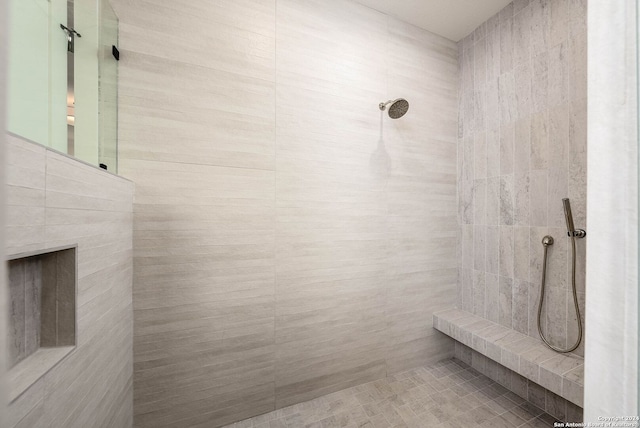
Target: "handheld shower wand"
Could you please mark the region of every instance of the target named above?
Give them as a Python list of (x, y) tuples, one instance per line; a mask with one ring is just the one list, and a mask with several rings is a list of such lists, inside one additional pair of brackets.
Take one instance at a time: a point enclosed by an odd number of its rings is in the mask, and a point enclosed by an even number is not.
[(582, 229), (576, 230), (574, 224), (573, 219), (570, 202), (568, 198), (562, 199), (564, 209), (565, 219), (567, 227), (567, 232), (569, 237), (583, 238), (586, 236), (586, 232)]
[(541, 323), (541, 316), (545, 293), (546, 277), (547, 249), (554, 243), (552, 236), (545, 236), (542, 241), (544, 249), (540, 295), (540, 301), (538, 307), (537, 325), (540, 337), (547, 346), (553, 350), (562, 353), (566, 353), (571, 352), (578, 348), (582, 340), (583, 334), (583, 329), (577, 295), (576, 284), (576, 246), (575, 242), (576, 238), (585, 238), (586, 232), (582, 229), (575, 229), (569, 198), (563, 198), (563, 204), (568, 236), (571, 238), (572, 248), (572, 263), (571, 276), (573, 296), (575, 310), (578, 326), (578, 337), (574, 345), (569, 348), (565, 349), (553, 346), (546, 338), (542, 330)]

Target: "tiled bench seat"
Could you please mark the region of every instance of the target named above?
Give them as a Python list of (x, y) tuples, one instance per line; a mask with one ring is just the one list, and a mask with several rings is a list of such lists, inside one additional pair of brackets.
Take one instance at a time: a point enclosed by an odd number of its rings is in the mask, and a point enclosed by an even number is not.
[(543, 342), (509, 328), (459, 309), (451, 309), (435, 313), (433, 319), (433, 327), (478, 352), (573, 403), (583, 408), (584, 372), (584, 358), (573, 354), (561, 354), (553, 351), (546, 347)]

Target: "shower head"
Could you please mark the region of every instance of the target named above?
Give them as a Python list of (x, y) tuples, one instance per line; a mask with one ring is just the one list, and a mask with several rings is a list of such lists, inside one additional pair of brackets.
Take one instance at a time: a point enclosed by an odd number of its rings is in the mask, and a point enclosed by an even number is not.
[(580, 229), (576, 230), (574, 224), (573, 219), (570, 202), (568, 198), (563, 198), (562, 200), (564, 209), (565, 219), (568, 235), (568, 236), (572, 237), (583, 238), (586, 234), (585, 230)]
[(395, 100), (390, 100), (384, 103), (380, 103), (379, 106), (380, 110), (383, 111), (385, 110), (388, 104), (391, 104), (388, 111), (389, 117), (393, 119), (397, 119), (405, 115), (409, 109), (409, 105), (408, 101), (402, 98), (399, 98)]
[(571, 237), (575, 231), (575, 227), (573, 221), (572, 213), (569, 199), (565, 197), (562, 201), (563, 203), (565, 218), (568, 233)]

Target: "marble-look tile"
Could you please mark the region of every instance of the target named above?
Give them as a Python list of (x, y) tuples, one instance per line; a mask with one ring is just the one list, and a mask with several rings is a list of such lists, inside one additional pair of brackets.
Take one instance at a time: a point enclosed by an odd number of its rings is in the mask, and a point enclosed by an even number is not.
[(545, 389), (536, 383), (529, 381), (527, 391), (527, 400), (534, 405), (542, 409), (545, 409), (546, 403)]
[(550, 2), (550, 18), (549, 41), (549, 46), (553, 47), (563, 42), (568, 38), (569, 30), (569, 0), (555, 0)]
[(486, 39), (484, 34), (477, 36), (478, 38), (474, 45), (474, 79), (476, 87), (479, 87), (484, 85), (487, 79), (487, 46)]
[(531, 0), (531, 40), (532, 56), (535, 56), (546, 51), (548, 48), (548, 44), (550, 28), (550, 0)]
[(563, 398), (556, 394), (547, 390), (545, 393), (546, 395), (546, 406), (545, 408), (550, 415), (560, 420), (566, 420), (566, 402)]
[(547, 163), (549, 148), (549, 126), (548, 111), (546, 110), (531, 116), (531, 147), (530, 168), (534, 170), (542, 170), (546, 169), (548, 165)]
[(569, 76), (567, 58), (567, 42), (566, 40), (549, 49), (548, 85), (548, 107), (553, 108), (568, 101), (569, 92), (568, 81)]
[(547, 287), (566, 290), (570, 287), (569, 278), (570, 239), (566, 234), (566, 228), (549, 228), (549, 234), (554, 237), (554, 244), (548, 247), (547, 272), (546, 279), (547, 283)]
[(587, 0), (569, 0), (569, 29), (570, 35), (574, 35), (580, 33), (584, 33), (587, 29)]
[(469, 312), (473, 312), (473, 269), (462, 269), (462, 286), (463, 302), (462, 309)]
[(532, 279), (529, 284), (529, 295), (528, 310), (529, 324), (528, 335), (535, 338), (539, 338), (539, 335), (537, 327), (538, 310), (540, 299), (540, 291), (541, 289), (540, 278), (536, 279)]
[(486, 287), (485, 272), (482, 270), (475, 270), (474, 273), (473, 286), (474, 294), (473, 313), (480, 316), (483, 316), (485, 312), (485, 303)]
[(522, 136), (515, 136), (515, 128), (513, 124), (505, 124), (500, 130), (500, 175), (507, 175), (513, 173), (514, 165), (514, 148), (522, 142), (518, 139)]
[(501, 53), (500, 38), (500, 27), (499, 16), (497, 13), (489, 20), (487, 36), (486, 36), (487, 78), (487, 82), (492, 80), (497, 81), (497, 79), (501, 73), (500, 69), (501, 65), (500, 57)]
[(42, 270), (42, 261), (40, 257), (33, 257), (26, 261), (25, 272), (25, 355), (30, 355), (38, 349), (40, 345), (41, 317)]
[(530, 225), (530, 175), (528, 171), (517, 170), (514, 173), (514, 225), (521, 226)]
[[(500, 279), (498, 275), (490, 273), (487, 273), (485, 279), (486, 294), (485, 307), (485, 312), (484, 317), (493, 322), (499, 322), (502, 299), (500, 292)], [(511, 299), (505, 296), (505, 305), (507, 302), (510, 304)], [(508, 318), (510, 321), (511, 317), (509, 314)], [(505, 314), (505, 320), (507, 317)]]
[(570, 402), (566, 403), (567, 412), (566, 416), (566, 420), (571, 421), (575, 421), (582, 422), (583, 420), (583, 409), (577, 405), (574, 404)]
[[(513, 391), (516, 394), (521, 397), (527, 397), (528, 395), (527, 391), (528, 387), (528, 380), (515, 372), (511, 372), (511, 386), (509, 389)], [(517, 407), (510, 410), (510, 412), (517, 412), (517, 415), (523, 418), (527, 417), (525, 413), (520, 411), (525, 409), (520, 409)]]
[(551, 344), (557, 347), (563, 348), (567, 348), (567, 314), (566, 310), (567, 306), (566, 300), (568, 295), (564, 289), (552, 287), (547, 287), (545, 295), (545, 305), (543, 306), (544, 326), (544, 331), (547, 338)]
[(531, 68), (529, 64), (517, 66), (514, 71), (514, 75), (516, 114), (517, 119), (528, 117), (531, 111), (532, 93), (532, 87)]
[(500, 176), (495, 176), (487, 179), (486, 204), (486, 224), (489, 225), (495, 226), (500, 224), (500, 209), (501, 205), (500, 192)]
[(507, 124), (516, 120), (517, 118), (517, 102), (515, 88), (514, 70), (504, 73), (500, 76), (498, 85), (499, 93), (500, 119), (502, 124)]
[(586, 31), (582, 31), (573, 34), (569, 41), (569, 56), (568, 60), (569, 74), (569, 99), (573, 102), (584, 99), (587, 95), (587, 35)]
[(570, 104), (569, 127), (569, 156), (572, 162), (569, 162), (568, 193), (571, 203), (575, 226), (582, 229), (586, 223), (586, 203), (587, 151), (587, 113), (586, 104), (585, 100)]
[(501, 236), (500, 230), (505, 226), (487, 226), (485, 239), (486, 241), (486, 252), (485, 256), (486, 260), (486, 273), (496, 275), (500, 274), (500, 262), (501, 254), (500, 250)]
[[(567, 296), (566, 300), (567, 304), (567, 344), (574, 345), (578, 339), (578, 325), (575, 310), (574, 299), (572, 291), (567, 289)], [(583, 332), (586, 327), (585, 312), (585, 293), (578, 292), (577, 295), (583, 329)], [(575, 352), (578, 355), (584, 355), (584, 348), (585, 342), (584, 336), (578, 348)]]
[(483, 225), (487, 224), (486, 218), (487, 216), (487, 181), (486, 177), (481, 179), (475, 179), (474, 182), (473, 196), (474, 204), (474, 225)]
[[(485, 127), (489, 133), (492, 130), (499, 130), (501, 117), (499, 90), (499, 78), (495, 77), (488, 80), (486, 84), (485, 97)], [(492, 161), (489, 157), (488, 174), (490, 174), (496, 170), (489, 167)], [(490, 138), (489, 134), (486, 138)]]
[(513, 192), (513, 175), (504, 175), (500, 177), (500, 225), (513, 225), (513, 207), (514, 203)]
[(514, 229), (514, 278), (529, 281), (530, 256), (530, 231), (529, 227), (522, 227), (516, 226)]
[(496, 127), (486, 132), (486, 176), (489, 178), (498, 176), (501, 174), (500, 167), (500, 156), (501, 152), (500, 137), (500, 129)]
[(530, 25), (531, 19), (531, 7), (525, 7), (516, 13), (514, 9), (513, 32), (513, 42), (512, 46), (513, 50), (513, 66), (515, 70), (520, 66), (527, 65), (530, 60), (531, 45), (530, 41), (531, 37), (531, 29)]
[(530, 210), (531, 226), (547, 226), (548, 202), (548, 194), (547, 189), (548, 181), (548, 175), (546, 171), (536, 171), (532, 170), (530, 174)]
[(512, 327), (517, 331), (526, 334), (529, 332), (529, 294), (530, 288), (530, 282), (516, 279), (513, 283), (513, 291), (512, 308), (513, 316)]
[(474, 261), (474, 229), (473, 225), (462, 225), (462, 267), (465, 269), (473, 269)]
[(468, 38), (465, 38), (459, 45), (459, 56), (461, 56), (461, 73), (460, 78), (462, 82), (462, 89), (466, 92), (473, 92), (475, 86), (474, 71), (475, 65), (473, 44), (469, 46), (467, 42)]
[(498, 32), (500, 31), (500, 13), (498, 12), (489, 18), (486, 22), (486, 29), (487, 37), (489, 37), (491, 33)]
[(8, 328), (9, 332), (8, 347), (8, 362), (10, 368), (26, 357), (25, 342), (26, 335), (25, 326), (25, 261), (13, 261), (8, 263), (8, 275), (9, 303), (10, 311)]
[(548, 91), (549, 87), (548, 82), (548, 71), (549, 65), (548, 52), (545, 51), (535, 55), (532, 59), (532, 113), (539, 113), (545, 110), (548, 106)]
[(507, 73), (513, 69), (513, 14), (512, 5), (508, 4), (500, 13), (500, 74)]
[(548, 235), (548, 228), (544, 227), (531, 227), (529, 236), (530, 238), (530, 256), (529, 261), (530, 271), (530, 281), (535, 282), (539, 282), (541, 277), (542, 269), (543, 249), (542, 240), (544, 236)]
[(531, 119), (527, 117), (519, 120), (516, 122), (514, 131), (515, 133), (514, 160), (514, 170), (523, 173), (529, 171), (530, 167), (531, 133)]
[(484, 225), (479, 225), (474, 227), (474, 249), (473, 256), (474, 262), (473, 266), (475, 270), (485, 271), (485, 256), (486, 234), (486, 229)]
[(513, 5), (513, 11), (514, 15), (518, 14), (519, 13), (526, 8), (531, 4), (531, 0), (514, 0)]
[(501, 276), (513, 278), (514, 266), (514, 230), (513, 226), (500, 226), (500, 263), (499, 272)]
[(499, 277), (499, 313), (498, 322), (506, 327), (513, 328), (513, 281), (510, 277)]
[(481, 179), (487, 177), (487, 151), (486, 132), (478, 132), (474, 138), (474, 179)]
[(466, 224), (473, 224), (473, 218), (474, 214), (473, 205), (473, 181), (474, 173), (473, 168), (467, 167), (473, 164), (474, 160), (474, 155), (473, 138), (469, 137), (465, 137), (462, 142), (463, 158), (463, 165), (465, 165), (463, 172), (462, 182), (463, 190), (462, 199), (463, 209), (462, 207), (463, 221)]

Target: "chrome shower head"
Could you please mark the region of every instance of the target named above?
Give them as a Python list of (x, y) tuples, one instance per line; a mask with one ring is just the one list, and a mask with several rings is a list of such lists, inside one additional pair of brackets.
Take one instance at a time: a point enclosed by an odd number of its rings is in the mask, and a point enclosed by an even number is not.
[(405, 115), (409, 109), (409, 105), (408, 101), (402, 98), (399, 98), (395, 100), (390, 100), (384, 103), (380, 103), (379, 106), (380, 110), (383, 111), (385, 110), (388, 104), (391, 104), (388, 111), (389, 117), (393, 119), (397, 119)]

